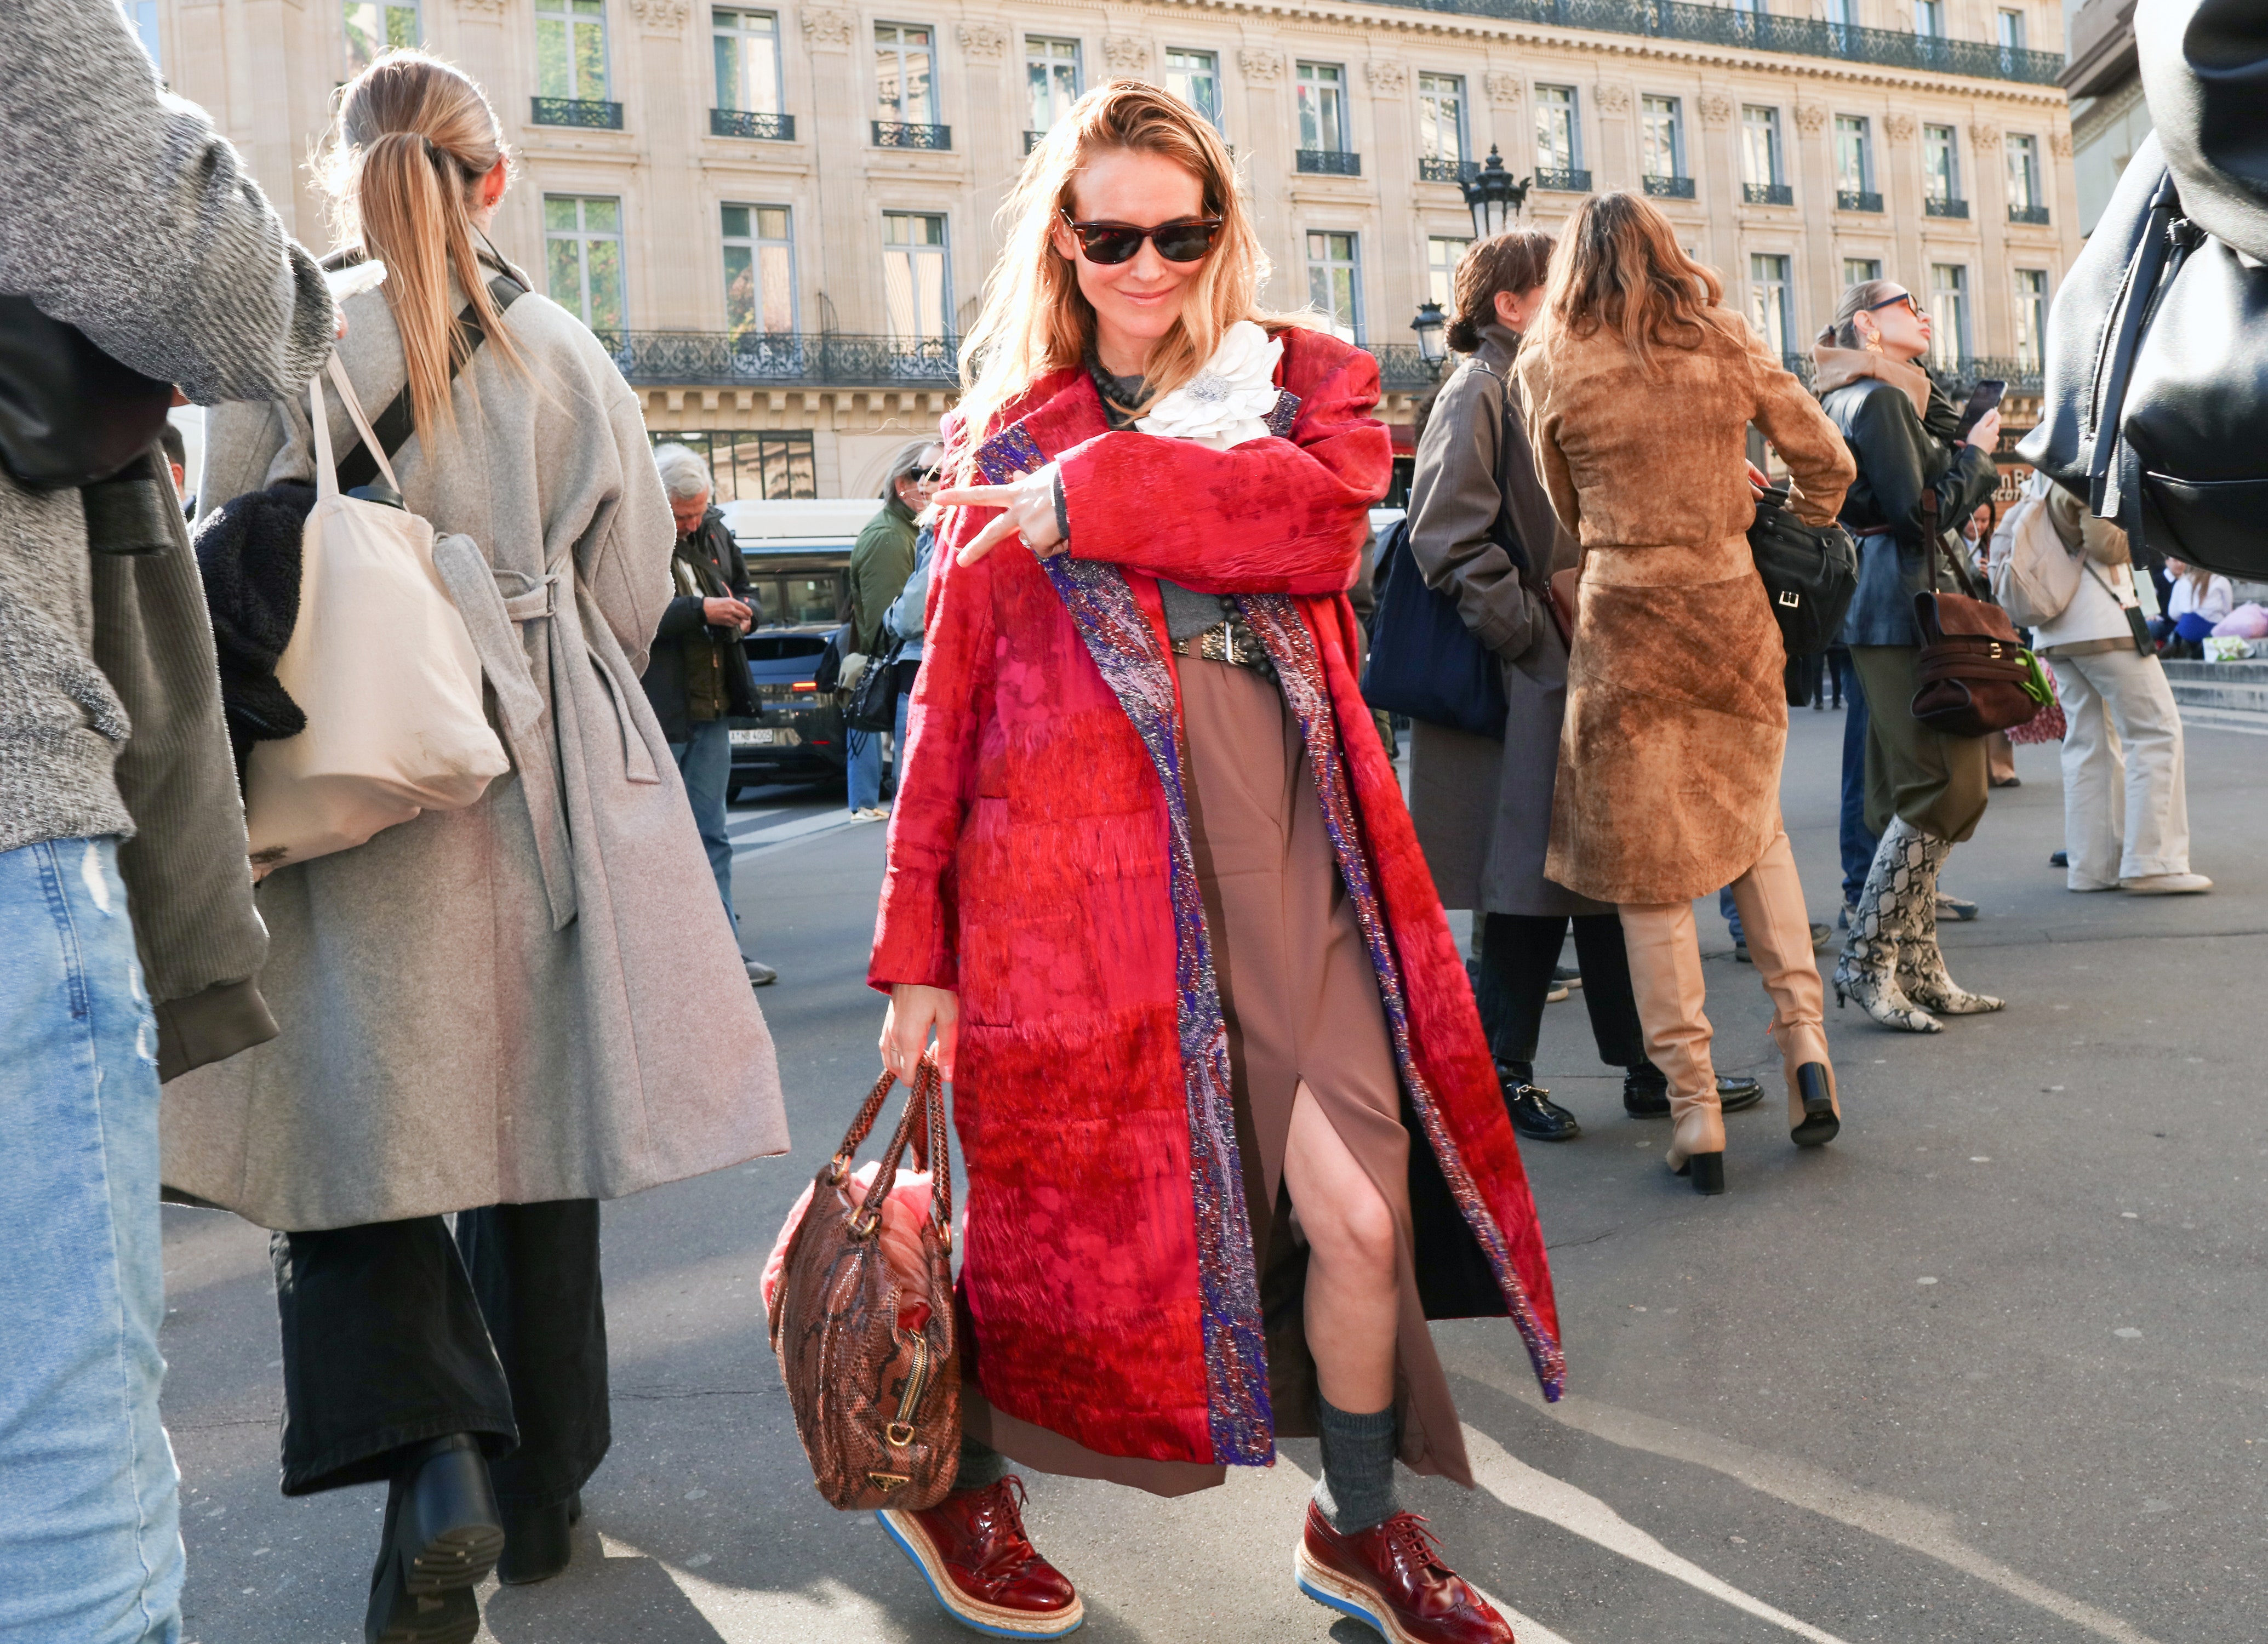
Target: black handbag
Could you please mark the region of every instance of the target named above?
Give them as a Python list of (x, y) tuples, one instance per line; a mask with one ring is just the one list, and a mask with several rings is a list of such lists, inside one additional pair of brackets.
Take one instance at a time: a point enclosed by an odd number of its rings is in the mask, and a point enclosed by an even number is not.
[(1768, 488), (1756, 504), (1756, 519), (1747, 534), (1754, 561), (1780, 630), (1786, 654), (1790, 660), (1822, 653), (1833, 643), (1855, 592), (1858, 572), (1856, 546), (1839, 523), (1813, 528), (1787, 510), (1788, 488), (1783, 484)]
[(0, 466), (27, 490), (60, 490), (93, 485), (119, 474), (157, 443), (173, 395), (171, 385), (149, 379), (108, 355), (75, 327), (45, 314), (26, 297), (0, 294)]
[(895, 727), (896, 664), (902, 645), (902, 641), (871, 657), (853, 688), (845, 711), (846, 722), (854, 728), (873, 732), (894, 731)]
[(2258, 91), (2264, 60), (2257, 6), (2232, 0), (2154, 0), (2134, 14), (2135, 49), (2155, 129), (2139, 147), (2059, 291), (2049, 323), (2043, 417), (2018, 453), (2125, 530), (2137, 564), (2167, 555), (2237, 579), (2268, 579), (2268, 210), (2264, 210)]
[(1502, 741), (1509, 710), (1500, 664), (1463, 623), (1454, 594), (1428, 587), (1409, 547), (1409, 522), (1406, 517), (1392, 525), (1381, 544), (1377, 581), (1379, 593), (1372, 620), (1369, 654), (1360, 683), (1364, 697), (1373, 708)]

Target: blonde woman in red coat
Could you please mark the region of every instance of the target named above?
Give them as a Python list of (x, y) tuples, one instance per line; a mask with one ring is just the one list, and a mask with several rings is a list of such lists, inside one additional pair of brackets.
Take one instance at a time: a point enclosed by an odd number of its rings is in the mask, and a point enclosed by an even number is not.
[(1371, 356), (1257, 310), (1264, 264), (1223, 142), (1193, 107), (1149, 85), (1121, 82), (1088, 93), (1037, 149), (1004, 211), (1007, 246), (962, 357), (983, 362), (947, 431), (938, 571), (869, 977), (891, 997), (883, 1057), (908, 1077), (935, 1032), (969, 1176), (961, 1284), (967, 1435), (956, 1491), (935, 1509), (881, 1515), (948, 1613), (983, 1632), (1058, 1637), (1083, 1618), (1075, 1588), (1026, 1538), (1008, 1462), (1175, 1494), (1220, 1482), (1228, 1465), (1267, 1465), (1281, 1434), (1321, 1434), (1323, 1475), (1294, 1553), (1303, 1589), (1400, 1641), (1502, 1644), (1511, 1631), (1394, 1500), (1394, 1462), (1471, 1484), (1458, 1419), (1425, 1319), (1508, 1313), (1552, 1396), (1563, 1374), (1551, 1294), (1532, 1204), (1461, 963), (1356, 678), (1357, 628), (1345, 595), (1390, 459)]

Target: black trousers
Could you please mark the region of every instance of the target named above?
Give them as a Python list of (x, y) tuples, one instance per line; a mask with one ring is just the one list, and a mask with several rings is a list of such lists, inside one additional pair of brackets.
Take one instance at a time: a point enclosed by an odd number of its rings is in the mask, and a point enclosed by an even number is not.
[[(1569, 924), (1569, 916), (1543, 917), (1491, 913), (1484, 916), (1476, 999), (1493, 1058), (1500, 1063), (1534, 1063), (1546, 999)], [(1644, 1036), (1633, 994), (1619, 916), (1609, 913), (1572, 918), (1584, 999), (1602, 1061), (1630, 1069), (1646, 1062)]]
[(440, 1216), (308, 1233), (276, 1233), (271, 1240), (284, 1355), (283, 1492), (295, 1496), (387, 1478), (401, 1449), (450, 1433), (480, 1436), (500, 1502), (534, 1508), (566, 1501), (596, 1470), (610, 1444), (606, 1337), (600, 1263), (600, 1208), (592, 1199), (482, 1207), (457, 1215), (454, 1238)]

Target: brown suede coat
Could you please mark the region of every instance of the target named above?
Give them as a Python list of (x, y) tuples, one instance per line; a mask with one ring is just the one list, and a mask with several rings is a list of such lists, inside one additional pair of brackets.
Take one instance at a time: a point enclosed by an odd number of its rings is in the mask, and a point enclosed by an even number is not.
[(1708, 330), (1697, 349), (1654, 348), (1652, 375), (1638, 366), (1616, 333), (1603, 328), (1589, 338), (1552, 334), (1522, 350), (1516, 369), (1529, 403), (1529, 429), (1556, 510), (1585, 550), (1546, 874), (1581, 895), (1618, 904), (1665, 904), (1714, 891), (1751, 867), (1778, 830), (1778, 783), (1786, 729), (1781, 643), (1744, 536), (1755, 512), (1744, 463), (1746, 428), (1753, 421), (1772, 442), (1794, 479), (1793, 512), (1810, 525), (1831, 522), (1855, 471), (1844, 439), (1800, 382), (1771, 357), (1740, 319), (1719, 310), (1734, 335)]

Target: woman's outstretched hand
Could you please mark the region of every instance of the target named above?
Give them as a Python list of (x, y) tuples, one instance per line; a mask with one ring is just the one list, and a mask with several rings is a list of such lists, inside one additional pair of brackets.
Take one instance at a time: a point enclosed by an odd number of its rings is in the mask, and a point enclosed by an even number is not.
[(956, 564), (966, 566), (983, 557), (1001, 542), (1015, 536), (1042, 557), (1063, 542), (1054, 508), (1055, 465), (1051, 463), (1008, 484), (950, 486), (935, 493), (936, 505), (1002, 508), (1003, 512), (958, 552)]
[(884, 1065), (898, 1078), (910, 1086), (934, 1028), (939, 1071), (949, 1082), (954, 1077), (958, 1013), (957, 996), (954, 991), (919, 984), (896, 984), (893, 988), (879, 1045)]

